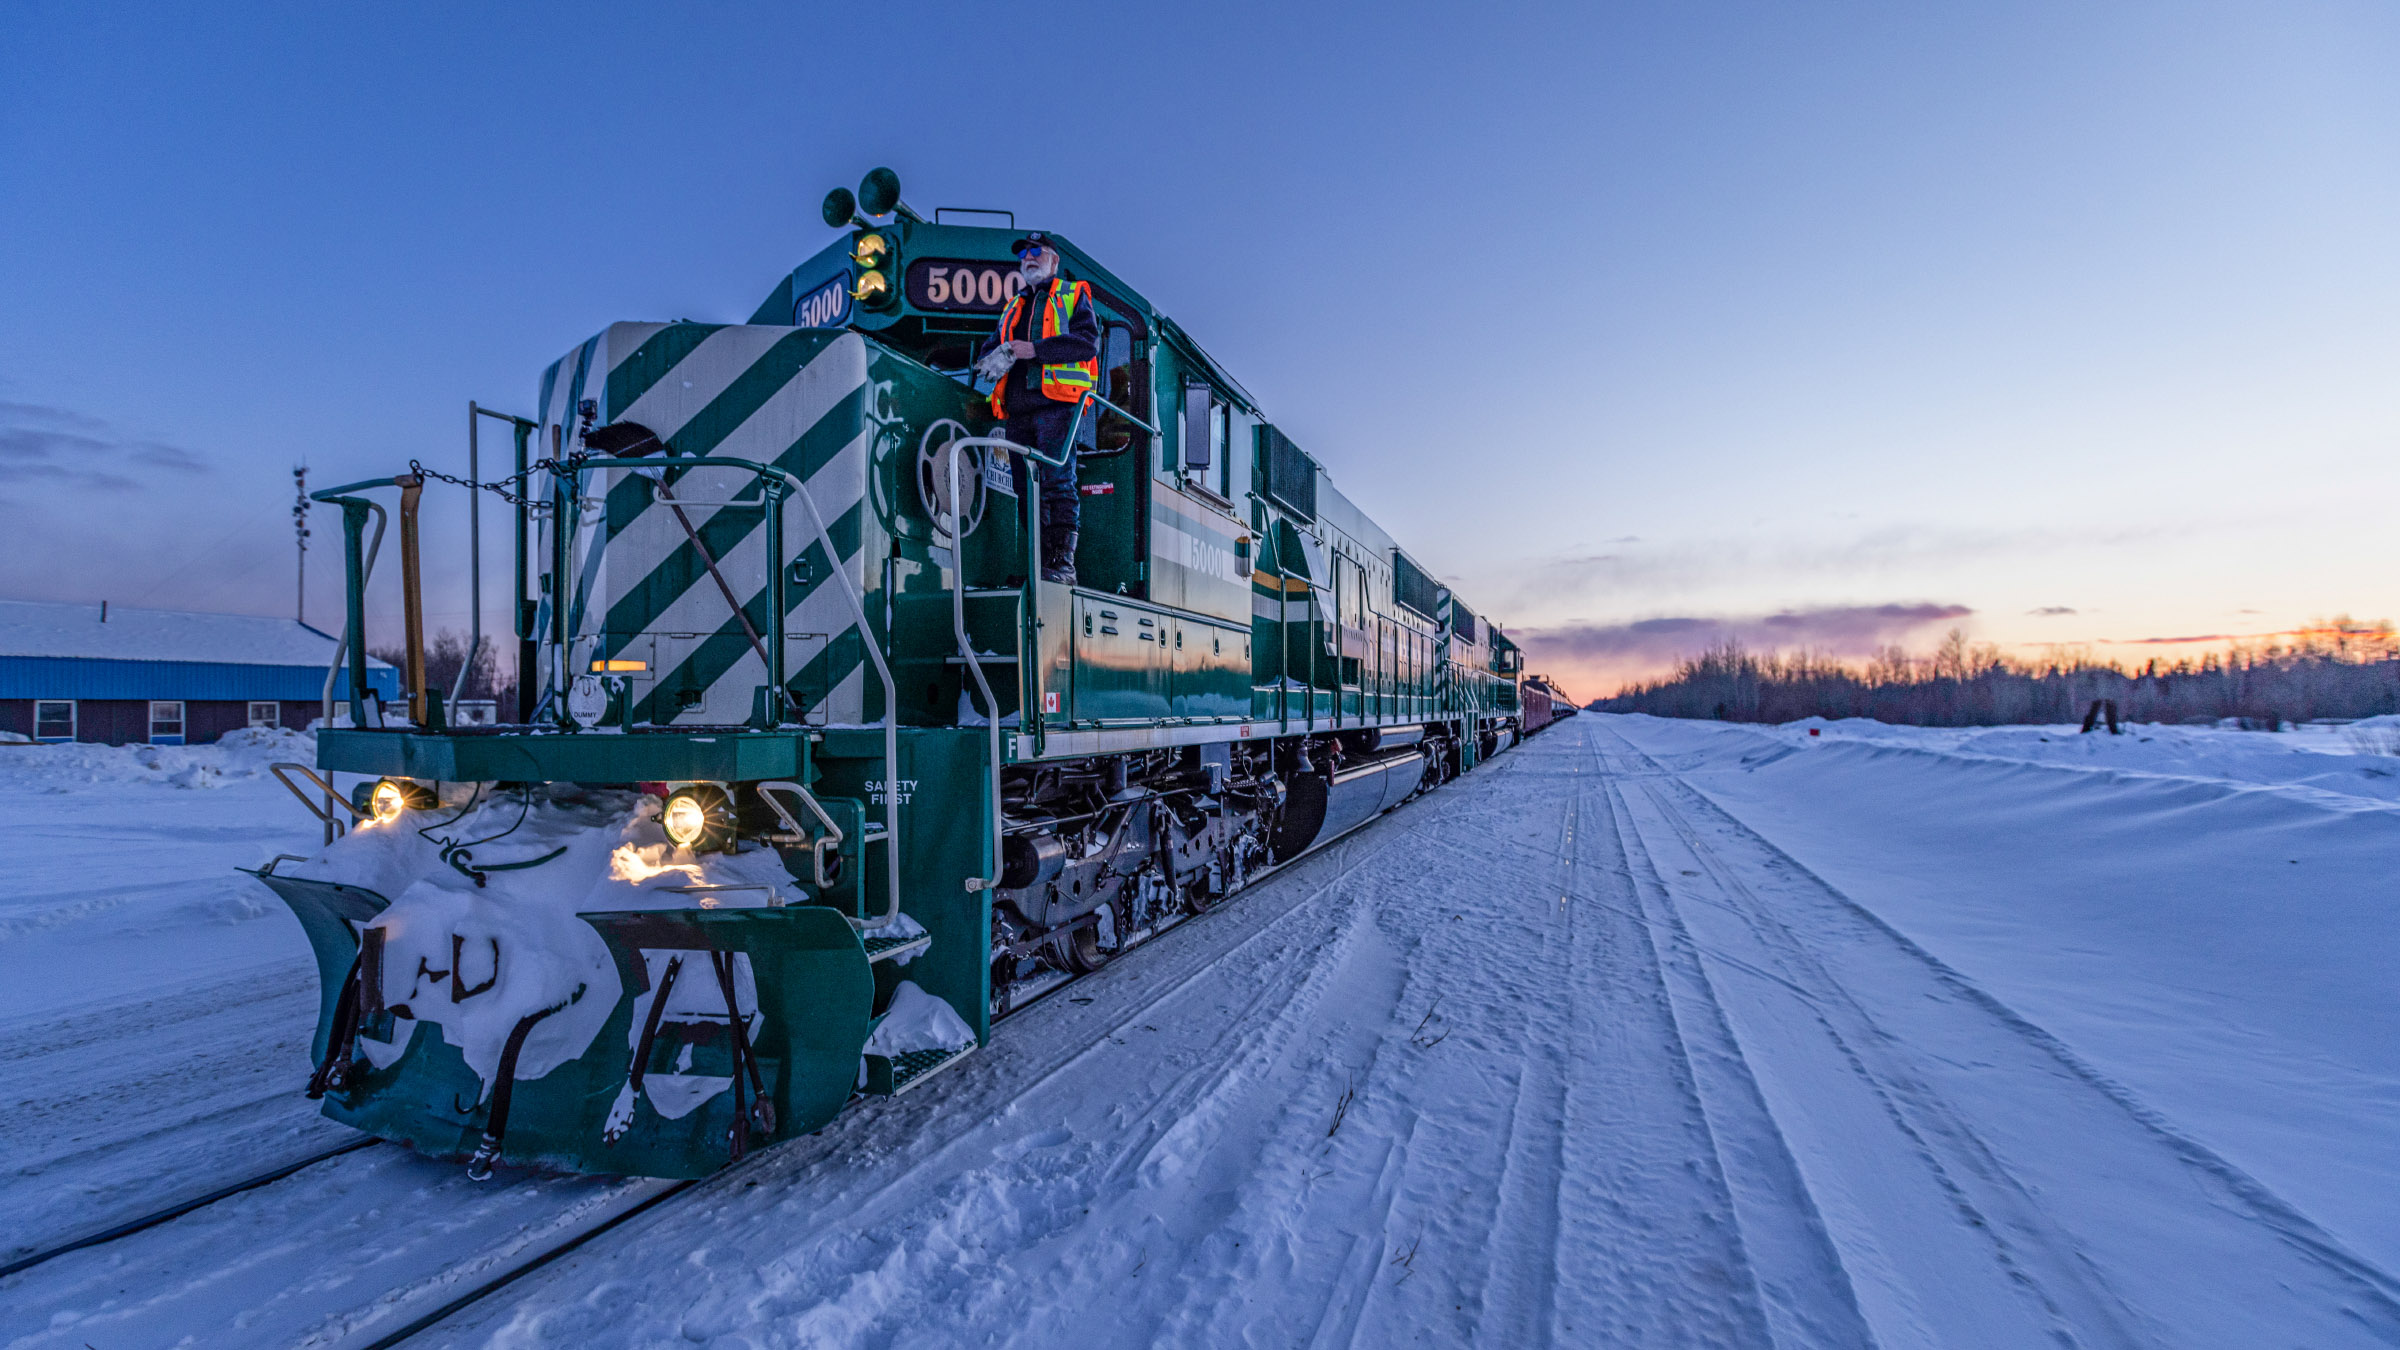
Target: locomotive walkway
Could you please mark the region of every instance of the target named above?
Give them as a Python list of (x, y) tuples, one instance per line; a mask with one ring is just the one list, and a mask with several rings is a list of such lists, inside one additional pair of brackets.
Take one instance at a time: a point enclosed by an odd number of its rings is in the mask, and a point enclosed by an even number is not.
[[(1488, 1345), (2390, 1345), (2400, 1338), (2392, 1278), (1973, 980), (1939, 960), (1696, 788), (1634, 723), (1584, 716), (1380, 821), (1016, 1017), (941, 1086), (869, 1106), (658, 1206), (409, 1341), (410, 1345)], [(363, 1344), (399, 1325), (392, 1279), (412, 1270), (412, 1309), (633, 1198), (639, 1183), (525, 1179), (478, 1190), (438, 1166), (371, 1149), (243, 1196), (240, 1214), (202, 1214), (0, 1281), (0, 1345)]]

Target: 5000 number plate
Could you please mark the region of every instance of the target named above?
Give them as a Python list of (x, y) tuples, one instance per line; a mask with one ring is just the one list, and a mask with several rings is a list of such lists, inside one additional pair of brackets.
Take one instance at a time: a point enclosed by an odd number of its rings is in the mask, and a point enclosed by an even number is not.
[(1021, 281), (1013, 264), (921, 258), (910, 263), (904, 276), (907, 303), (919, 309), (997, 313), (1021, 291)]

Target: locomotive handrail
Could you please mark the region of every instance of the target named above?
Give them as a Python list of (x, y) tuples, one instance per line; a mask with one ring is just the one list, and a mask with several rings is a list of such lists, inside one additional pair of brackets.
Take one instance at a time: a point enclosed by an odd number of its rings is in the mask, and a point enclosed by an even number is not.
[(1159, 427), (1142, 419), (1128, 410), (1088, 390), (1080, 399), (1067, 435), (1062, 441), (1062, 452), (1056, 456), (1046, 454), (1037, 448), (1011, 442), (1012, 448), (1044, 463), (1057, 467), (1066, 464), (1068, 456), (1064, 447), (1071, 447), (1075, 444), (1086, 410), (1095, 404), (1119, 414), (1153, 437), (1163, 434)]
[[(462, 662), (448, 696), (448, 706), (456, 707), (482, 644), (482, 600), (480, 558), (482, 535), (480, 524), (480, 492), (470, 492), (469, 507), (470, 575), (470, 632), (467, 649), (468, 659)], [(511, 424), (514, 434), (519, 475), (523, 475), (527, 440), (538, 424), (530, 420), (481, 406), (475, 401), (469, 401), (468, 479), (472, 482), (480, 481), (479, 450), (480, 420), (489, 418)], [(520, 521), (515, 550), (516, 592), (510, 608), (516, 610), (525, 590), (525, 552)]]
[[(339, 506), (343, 513), (345, 569), (345, 625), (328, 671), (323, 693), (322, 716), (327, 727), (332, 724), (332, 688), (347, 656), (351, 676), (349, 696), (353, 727), (364, 727), (364, 691), (368, 659), (364, 647), (364, 590), (379, 552), (388, 517), (381, 504), (342, 494), (376, 487), (397, 486), (397, 480), (367, 480), (311, 494), (311, 499)], [(375, 520), (375, 533), (361, 558), (360, 536), (370, 512)]]
[[(964, 618), (964, 510), (958, 475), (961, 445), (952, 441), (946, 460), (950, 507), (953, 514), (952, 555), (952, 587), (954, 633), (964, 667), (978, 688), (984, 701), (988, 735), (989, 777), (990, 857), (985, 876), (967, 878), (965, 887), (969, 892), (996, 888), (1002, 871), (1002, 797), (999, 713), (997, 700), (971, 646)], [(1021, 670), (1027, 667), (1021, 642), (1019, 662)], [(1025, 681), (1020, 678), (1020, 699), (1022, 704)], [(929, 427), (925, 437), (930, 438), (933, 428)]]
[(812, 845), (813, 879), (821, 891), (829, 891), (835, 883), (827, 862), (829, 852), (837, 857), (846, 836), (832, 817), (805, 787), (795, 782), (780, 780), (759, 783), (756, 790), (791, 835), (804, 841), (805, 831), (799, 822), (773, 794), (777, 791), (788, 791), (797, 796), (826, 831)]
[[(676, 457), (672, 468), (721, 467), (746, 470), (759, 480), (763, 497), (775, 504), (787, 491), (801, 504), (827, 557), (829, 569), (858, 627), (864, 649), (876, 671), (884, 692), (884, 793), (888, 900), (883, 916), (871, 922), (854, 916), (848, 921), (859, 930), (881, 929), (896, 921), (900, 913), (900, 832), (898, 828), (899, 796), (895, 681), (871, 629), (861, 599), (841, 566), (841, 556), (810, 493), (798, 477), (778, 467), (731, 456)], [(771, 505), (766, 514), (767, 554), (770, 565), (768, 593), (772, 632), (769, 654), (770, 709), (780, 723), (785, 692), (785, 585), (789, 570), (782, 558), (782, 512)], [(659, 468), (656, 459), (622, 459), (610, 457), (576, 460), (576, 468)]]

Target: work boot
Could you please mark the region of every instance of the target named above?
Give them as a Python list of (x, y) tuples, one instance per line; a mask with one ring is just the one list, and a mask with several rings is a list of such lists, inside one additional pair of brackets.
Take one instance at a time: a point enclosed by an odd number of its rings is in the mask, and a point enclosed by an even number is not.
[(1076, 585), (1075, 555), (1079, 532), (1067, 531), (1046, 537), (1041, 575), (1044, 580), (1070, 586)]

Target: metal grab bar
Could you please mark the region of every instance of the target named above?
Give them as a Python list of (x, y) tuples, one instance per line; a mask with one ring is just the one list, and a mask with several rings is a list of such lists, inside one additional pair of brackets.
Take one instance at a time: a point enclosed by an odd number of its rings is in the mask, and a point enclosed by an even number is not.
[[(1056, 467), (1065, 465), (1068, 457), (1067, 450), (1074, 446), (1086, 411), (1094, 404), (1119, 414), (1153, 437), (1163, 434), (1159, 428), (1093, 392), (1086, 392), (1079, 401), (1067, 435), (1062, 442), (1062, 453), (1054, 457), (1035, 448), (1014, 442), (1007, 442), (1011, 448), (1039, 461)], [(995, 438), (975, 438), (980, 441), (987, 441)]]
[[(353, 821), (365, 819), (368, 815), (338, 793), (332, 783), (308, 766), (292, 762), (278, 762), (270, 765), (270, 771), (311, 813), (317, 815), (326, 824), (329, 836), (326, 842), (331, 844), (341, 822), (332, 814), (332, 807), (337, 805), (350, 812)], [(288, 775), (296, 771), (325, 790), (327, 806), (319, 808)], [(297, 855), (279, 855), (279, 857), (293, 857)]]
[[(963, 616), (964, 567), (963, 550), (965, 512), (959, 479), (959, 462), (965, 457), (962, 450), (998, 439), (965, 437), (945, 442), (949, 500), (953, 520), (951, 586), (955, 638), (964, 669), (970, 674), (983, 699), (988, 726), (990, 854), (985, 876), (966, 878), (964, 888), (969, 892), (996, 888), (1002, 868), (1000, 717), (997, 701), (971, 645)], [(920, 441), (921, 456), (934, 433), (946, 424), (964, 430), (964, 425), (946, 417), (929, 426)]]
[[(345, 624), (326, 677), (322, 698), (321, 728), (330, 729), (333, 723), (333, 688), (347, 657), (352, 673), (350, 699), (353, 726), (363, 728), (364, 674), (367, 666), (364, 651), (364, 589), (371, 577), (389, 517), (380, 503), (337, 495), (360, 487), (391, 486), (386, 482), (351, 485), (328, 493), (312, 494), (312, 498), (341, 506), (344, 517), (346, 580)], [(361, 560), (358, 535), (367, 514), (372, 513), (376, 528)], [(327, 843), (333, 842), (333, 826), (329, 820)]]
[[(841, 566), (841, 557), (814, 499), (797, 476), (776, 466), (733, 457), (677, 457), (672, 468), (723, 467), (748, 471), (757, 478), (770, 507), (766, 514), (770, 613), (772, 627), (769, 668), (772, 708), (779, 723), (785, 689), (785, 585), (789, 570), (783, 559), (781, 497), (788, 492), (800, 503), (828, 560), (828, 566), (857, 625), (865, 652), (875, 669), (884, 692), (885, 834), (888, 897), (885, 913), (877, 920), (849, 919), (854, 928), (872, 930), (890, 925), (900, 916), (900, 836), (897, 805), (901, 794), (897, 760), (896, 683), (874, 636), (860, 596)], [(661, 468), (659, 460), (611, 458), (580, 458), (575, 468)]]
[(812, 844), (813, 879), (818, 887), (829, 891), (835, 883), (828, 870), (826, 858), (829, 851), (837, 855), (845, 837), (843, 831), (813, 795), (803, 786), (795, 782), (779, 780), (759, 783), (756, 790), (787, 830), (797, 837), (805, 837), (805, 832), (800, 823), (771, 793), (776, 790), (788, 791), (797, 796), (827, 832)]
[[(453, 682), (446, 704), (454, 708), (475, 665), (481, 642), (480, 492), (471, 489), (469, 503), (470, 569), (470, 632), (466, 658)], [(515, 432), (520, 474), (523, 470), (525, 440), (537, 423), (487, 408), (469, 400), (468, 480), (480, 483), (479, 454), (479, 426), (484, 417), (511, 424)], [(521, 535), (517, 551), (517, 596), (512, 598), (512, 613), (521, 601), (524, 587), (524, 561)]]

